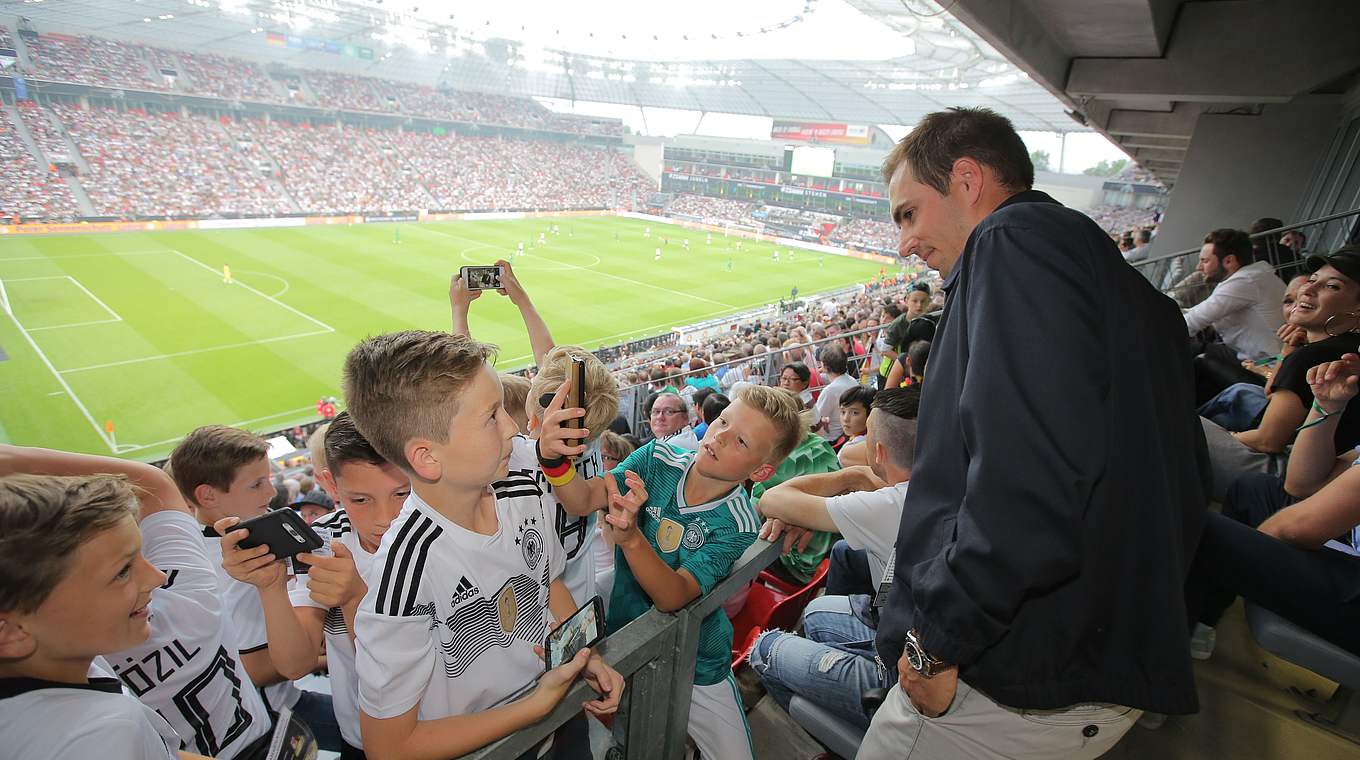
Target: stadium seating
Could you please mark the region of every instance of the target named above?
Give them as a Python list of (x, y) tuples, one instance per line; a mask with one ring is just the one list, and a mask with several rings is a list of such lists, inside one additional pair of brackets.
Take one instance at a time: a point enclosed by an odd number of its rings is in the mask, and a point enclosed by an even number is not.
[(667, 210), (670, 215), (694, 217), (706, 221), (723, 222), (750, 223), (749, 214), (757, 204), (737, 200), (685, 194), (676, 197)]
[(240, 59), (206, 53), (179, 53), (177, 57), (182, 66), (180, 70), (189, 80), (182, 84), (183, 89), (194, 93), (230, 99), (264, 102), (277, 102), (285, 100), (282, 94), (258, 64)]
[(52, 170), (37, 163), (21, 139), (15, 126), (7, 114), (0, 124), (0, 216), (63, 219), (75, 216), (77, 210), (75, 202), (63, 180)]
[(55, 162), (58, 158), (68, 157), (71, 151), (66, 142), (51, 121), (47, 112), (32, 101), (21, 101), (15, 105), (24, 124), (34, 142), (49, 162)]
[(1353, 741), (1360, 742), (1360, 702), (1354, 699), (1355, 690), (1360, 688), (1360, 657), (1318, 637), (1257, 604), (1247, 602), (1246, 617), (1253, 636), (1260, 646), (1275, 655), (1338, 682), (1338, 689), (1328, 702), (1326, 712), (1321, 714), (1299, 713), (1301, 717), (1330, 731), (1339, 733)]
[(875, 251), (896, 252), (899, 242), (898, 230), (892, 223), (873, 219), (852, 219), (838, 226), (829, 237), (834, 244)]
[(37, 77), (50, 80), (111, 87), (123, 87), (148, 90), (165, 90), (170, 89), (154, 75), (143, 46), (96, 37), (43, 34), (27, 43)]
[(276, 193), (256, 168), (237, 150), (229, 136), (208, 118), (101, 108), (86, 109), (60, 103), (52, 106), (89, 166), (91, 172), (80, 181), (98, 213), (119, 216), (185, 216), (209, 213), (244, 214), (270, 213), (285, 208), (287, 202)]

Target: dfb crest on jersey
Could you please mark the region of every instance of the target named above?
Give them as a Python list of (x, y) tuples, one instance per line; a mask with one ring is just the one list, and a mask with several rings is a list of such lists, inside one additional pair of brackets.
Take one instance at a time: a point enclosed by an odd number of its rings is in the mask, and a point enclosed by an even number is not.
[(537, 565), (544, 553), (544, 540), (536, 525), (538, 519), (531, 517), (524, 520), (519, 529), (519, 535), (516, 539), (516, 544), (520, 546), (524, 560), (531, 571), (536, 569)]
[(687, 549), (693, 551), (702, 547), (705, 541), (705, 533), (704, 528), (701, 522), (697, 521), (688, 524), (685, 529), (682, 540), (682, 545)]

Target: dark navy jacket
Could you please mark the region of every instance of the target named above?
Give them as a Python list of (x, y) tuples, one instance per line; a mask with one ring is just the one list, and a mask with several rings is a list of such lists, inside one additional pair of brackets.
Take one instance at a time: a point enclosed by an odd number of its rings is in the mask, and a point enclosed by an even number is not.
[(1125, 262), (1109, 236), (1088, 218), (1036, 190), (1015, 194), (976, 227), (945, 283), (949, 296), (935, 336), (921, 403), (915, 461), (897, 543), (896, 577), (878, 628), (877, 648), (886, 666), (895, 668), (907, 630), (916, 627), (929, 654), (960, 667), (960, 678), (1002, 704), (1016, 708), (1055, 709), (1083, 702), (1106, 702), (1172, 714), (1195, 712), (1197, 701), (1189, 655), (1183, 586), (1206, 512), (1209, 477), (1207, 450), (1194, 408), (1192, 371), (1179, 309)]

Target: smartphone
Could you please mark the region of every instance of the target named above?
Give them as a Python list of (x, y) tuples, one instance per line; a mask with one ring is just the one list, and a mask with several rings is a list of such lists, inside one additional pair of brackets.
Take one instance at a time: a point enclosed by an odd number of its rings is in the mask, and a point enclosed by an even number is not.
[[(584, 409), (586, 405), (585, 391), (586, 375), (586, 369), (585, 360), (572, 358), (570, 370), (572, 381), (572, 386), (567, 403), (567, 408), (579, 408)], [(584, 427), (584, 417), (578, 417), (566, 421), (565, 426), (569, 428), (580, 429)]]
[(604, 615), (602, 599), (597, 594), (563, 623), (548, 635), (544, 648), (546, 669), (551, 670), (574, 658), (581, 649), (594, 646), (604, 638), (603, 631)]
[(503, 269), (497, 265), (489, 266), (465, 266), (460, 268), (460, 275), (469, 290), (495, 290), (502, 289)]
[(245, 529), (250, 533), (239, 542), (240, 548), (251, 548), (266, 544), (276, 559), (290, 559), (299, 553), (315, 551), (323, 546), (324, 542), (296, 511), (289, 507), (272, 511), (239, 524), (235, 529)]

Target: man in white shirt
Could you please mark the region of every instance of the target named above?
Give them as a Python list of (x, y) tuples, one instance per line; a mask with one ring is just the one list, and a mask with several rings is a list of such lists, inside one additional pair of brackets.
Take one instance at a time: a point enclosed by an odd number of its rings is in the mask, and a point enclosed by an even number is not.
[(844, 392), (856, 385), (855, 379), (846, 374), (847, 366), (847, 358), (844, 350), (837, 346), (831, 345), (821, 352), (821, 361), (829, 379), (827, 385), (822, 389), (815, 406), (815, 416), (821, 435), (828, 441), (836, 441), (843, 432), (839, 411), (839, 401)]
[[(866, 440), (874, 464), (794, 478), (767, 491), (761, 498), (759, 508), (767, 519), (760, 536), (776, 541), (782, 533), (787, 547), (811, 531), (839, 532), (853, 549), (865, 551), (873, 586), (881, 586), (892, 557), (914, 456), (920, 385), (880, 391), (874, 398)], [(780, 631), (767, 631), (757, 639), (749, 657), (753, 669), (760, 675), (768, 692), (787, 709), (793, 694), (802, 695), (866, 730), (870, 721), (860, 703), (866, 690), (891, 686), (898, 676), (894, 668), (882, 668), (875, 660), (874, 640), (877, 615), (871, 597), (825, 595), (810, 603), (804, 613), (804, 637)]]
[(1193, 335), (1212, 325), (1226, 346), (1232, 349), (1238, 360), (1253, 360), (1277, 354), (1281, 346), (1276, 333), (1283, 323), (1279, 305), (1283, 298), (1285, 286), (1266, 261), (1255, 261), (1249, 236), (1240, 230), (1218, 229), (1206, 236), (1200, 255), (1197, 270), (1216, 286), (1207, 299), (1185, 312), (1188, 334)]

